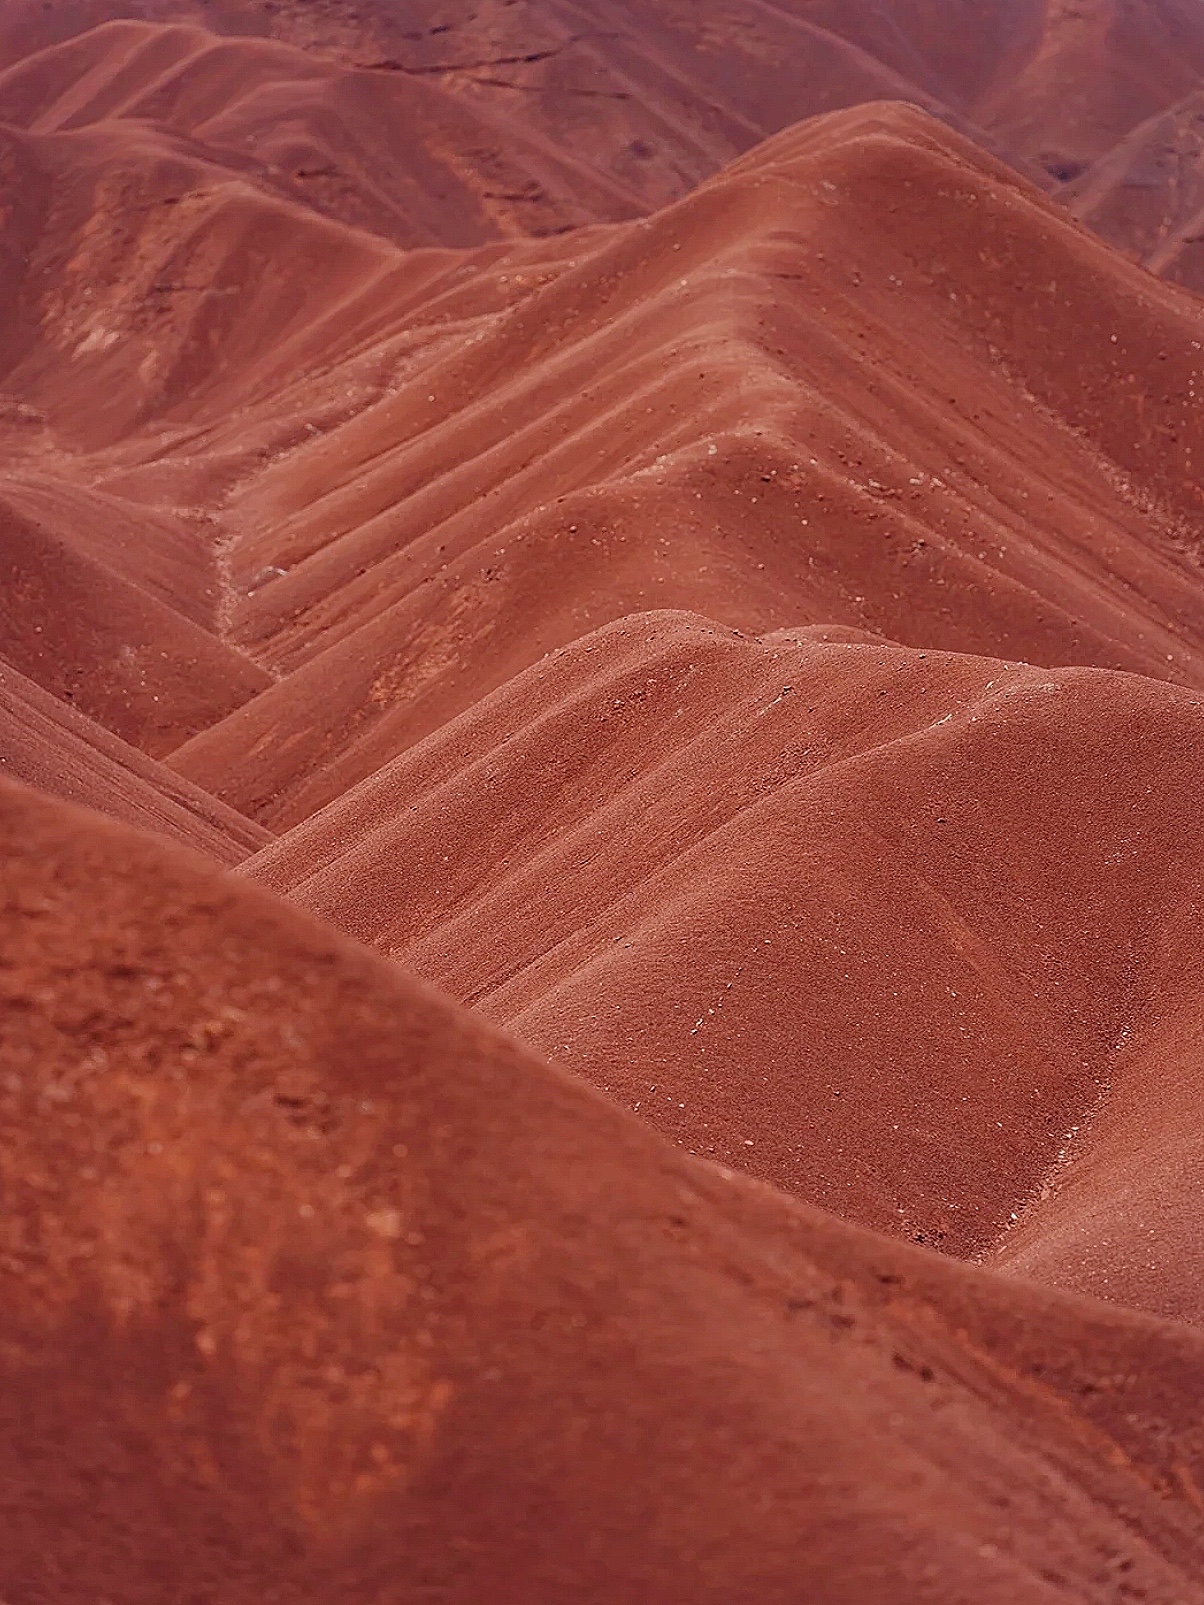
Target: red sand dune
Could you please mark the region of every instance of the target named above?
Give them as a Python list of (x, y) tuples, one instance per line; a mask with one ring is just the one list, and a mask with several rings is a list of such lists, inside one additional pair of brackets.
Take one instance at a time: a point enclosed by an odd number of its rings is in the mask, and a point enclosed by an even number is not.
[(7, 1312), (1, 1442), (6, 1523), (0, 1582), (8, 1597), (158, 1599), (167, 1577), (226, 1601), (369, 1599), (857, 1601), (1200, 1601), (1204, 1553), (1199, 1517), (1204, 1451), (1195, 1405), (1204, 1382), (1204, 1339), (1188, 1328), (1025, 1286), (869, 1235), (696, 1161), (456, 1006), (280, 906), (124, 829), (0, 785), (6, 917), (0, 925), (0, 1100), (7, 1174), (0, 1269)]
[[(696, 1152), (751, 1172), (840, 1214), (969, 1256), (988, 1256), (1020, 1212), (1039, 1245), (1049, 1197), (1082, 1130), (1090, 1210), (1070, 1249), (1073, 1285), (1192, 1319), (1204, 1319), (1196, 1194), (1204, 1175), (1195, 1132), (1204, 1056), (1181, 1032), (1200, 999), (1193, 966), (1204, 842), (1196, 809), (1204, 708), (1199, 694), (1124, 674), (1044, 669), (787, 631), (756, 642), (680, 614), (631, 617), (553, 656), (247, 862), (244, 871), (421, 973), (593, 1081)], [(1094, 1145), (1108, 1124), (1145, 1196)], [(1024, 1262), (1031, 1275), (1046, 1270), (1039, 1246)]]
[(1204, 304), (1087, 232), (1042, 186), (1167, 277), (1194, 282), (1194, 107), (1204, 66), (1204, 14), (1183, 0), (687, 3), (9, 0), (0, 10), (0, 781), (15, 777), (200, 850), (217, 866), (6, 783), (0, 789), (0, 1116), (6, 1123), (2, 1597), (189, 1599), (880, 1601), (1204, 1600), (1199, 985)]
[[(471, 257), (408, 258), (395, 272), (396, 326), (372, 332), (383, 357), (404, 327), (422, 334), (386, 396), (251, 479), (225, 505), (234, 580), (244, 597), (231, 616), (233, 639), (284, 677), (269, 691), (190, 741), (171, 759), (181, 772), (274, 828), (294, 824), (551, 649), (630, 611), (679, 606), (753, 633), (807, 622), (849, 624), (910, 644), (1059, 664), (1088, 663), (1201, 683), (1196, 463), (1204, 459), (1204, 414), (1198, 405), (1204, 313), (1193, 299), (1152, 282), (971, 146), (910, 108), (888, 106), (851, 111), (782, 135), (679, 205), (642, 224)], [(327, 378), (277, 395), (297, 418)]]
[[(43, 10), (17, 0), (0, 42), (12, 59), (39, 58), (15, 71), (16, 85), (74, 74), (80, 55), (116, 38), (111, 25), (73, 39), (91, 25), (119, 17), (157, 18), (158, 28), (137, 24), (155, 52), (172, 48), (149, 41), (168, 19), (233, 37), (203, 53), (198, 42), (182, 75), (228, 85), (232, 103), (197, 119), (195, 95), (163, 94), (151, 72), (140, 76), (156, 86), (148, 103), (153, 115), (220, 147), (269, 161), (271, 182), (288, 184), (300, 198), (397, 238), (397, 224), (418, 196), (442, 243), (466, 243), (461, 216), (505, 234), (549, 233), (571, 224), (630, 217), (678, 198), (758, 140), (808, 115), (883, 97), (909, 99), (956, 121), (965, 120), (941, 101), (939, 83), (921, 82), (806, 17), (808, 6), (739, 5), (712, 19), (675, 4), (563, 3), (476, 6), (412, 0), (405, 6), (276, 5), (87, 3)], [(138, 102), (107, 96), (94, 105), (107, 116), (133, 116)], [(242, 90), (267, 72), (277, 84), (251, 104)], [(445, 189), (443, 213), (430, 202), (436, 185)], [(55, 106), (43, 89), (38, 104)]]
[[(189, 462), (198, 445), (194, 420), (207, 409), (237, 430), (249, 396), (263, 396), (274, 374), (267, 358), (304, 367), (321, 358), (323, 322), (310, 298), (316, 283), (331, 309), (400, 257), (383, 242), (332, 223), (242, 180), (192, 164), (157, 161), (155, 146), (132, 144), (123, 130), (103, 129), (76, 136), (13, 136), (16, 146), (41, 177), (23, 214), (11, 219), (14, 282), (7, 320), (15, 335), (2, 384), (46, 423), (49, 447), (94, 449), (122, 444), (155, 461), (169, 454)], [(225, 489), (208, 463), (210, 497), (175, 495), (166, 506), (193, 510)], [(259, 441), (245, 440), (233, 476), (262, 465), (267, 453)], [(340, 330), (344, 341), (352, 333), (344, 307)]]
[[(1204, 19), (1195, 0), (1084, 0), (1072, 6), (1037, 0), (891, 0), (869, 7), (844, 0), (741, 0), (705, 11), (679, 0), (560, 0), (485, 6), (463, 0), (407, 0), (407, 4), (232, 0), (8, 0), (0, 24), (0, 59), (17, 62), (16, 84), (37, 84), (43, 116), (66, 104), (87, 116), (145, 117), (254, 168), (260, 180), (321, 210), (410, 244), (422, 239), (462, 245), (486, 232), (540, 234), (589, 220), (621, 219), (672, 202), (765, 137), (807, 116), (881, 98), (909, 99), (1053, 184), (1074, 178), (1198, 91), (1204, 81)], [(67, 79), (103, 42), (121, 93), (100, 92), (94, 67), (82, 97)], [(136, 71), (114, 43), (138, 33), (151, 57)], [(1106, 235), (1132, 249), (1139, 243), (1101, 214)], [(124, 33), (105, 26), (84, 41), (76, 35), (127, 18)], [(1165, 192), (1174, 213), (1174, 175)]]
[[(36, 524), (52, 542), (61, 543), (77, 557), (100, 566), (210, 633), (217, 629), (222, 606), (222, 580), (206, 521), (200, 516), (190, 520), (180, 508), (162, 512), (105, 495), (98, 487), (72, 483), (54, 471), (62, 465), (56, 461), (49, 472), (24, 464), (23, 471), (0, 476), (0, 496), (8, 511)], [(7, 456), (12, 442), (5, 442)]]
[[(5, 383), (39, 419), (14, 486), (30, 602), (9, 619), (13, 665), (156, 756), (172, 745), (176, 772), (275, 829), (297, 824), (558, 648), (635, 611), (681, 606), (753, 635), (812, 624), (886, 637), (917, 649), (1123, 670), (1200, 685), (1196, 462), (1204, 446), (1195, 396), (1203, 322), (1196, 302), (1127, 265), (978, 149), (907, 107), (858, 109), (783, 135), (656, 219), (547, 241), (407, 255), (249, 187), (206, 191), (196, 209), (128, 212), (129, 228), (100, 227), (105, 191), (88, 168), (68, 202), (21, 221), (35, 239), (22, 296), (31, 337)], [(903, 1202), (864, 1184), (865, 1158), (832, 1129), (807, 1139), (827, 1156), (803, 1177), (790, 1143), (751, 1157), (753, 1168), (861, 1217), (982, 1253), (1041, 1181), (1097, 1083), (1072, 1032), (1032, 1132), (1023, 1123), (981, 1174), (940, 1190), (913, 1125), (899, 1160)], [(495, 1007), (558, 1052), (563, 1017), (590, 1013), (549, 984)], [(651, 994), (634, 987), (610, 1024), (672, 1062), (680, 1032)], [(147, 324), (138, 287), (187, 262), (190, 302)], [(137, 587), (115, 532), (127, 507), (160, 565)], [(573, 1048), (587, 1064), (620, 1060), (604, 1033)], [(492, 993), (470, 966), (447, 981), (464, 997)], [(1015, 1005), (1006, 987), (977, 1024), (985, 1032)], [(70, 537), (73, 507), (95, 508), (95, 530)], [(1160, 1285), (1162, 1254), (1143, 1302), (1190, 1297)], [(528, 722), (538, 689), (511, 708), (515, 732)], [(111, 405), (99, 414), (81, 386), (102, 389)], [(329, 911), (358, 930), (360, 916), (345, 902)], [(779, 1118), (774, 1097), (747, 1118)], [(90, 308), (70, 290), (96, 285)]]
[(267, 844), (268, 833), (131, 747), (0, 661), (0, 775), (113, 817), (138, 828), (167, 836), (230, 866)]

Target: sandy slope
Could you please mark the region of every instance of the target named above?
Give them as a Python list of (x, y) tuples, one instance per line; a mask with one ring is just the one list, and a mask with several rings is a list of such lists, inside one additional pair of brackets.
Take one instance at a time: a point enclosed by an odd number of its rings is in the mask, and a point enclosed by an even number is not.
[(6, 778), (116, 818), (129, 825), (164, 835), (230, 866), (267, 844), (268, 833), (80, 714), (69, 705), (0, 661), (0, 772)]
[[(674, 201), (762, 139), (805, 117), (886, 97), (918, 104), (1036, 176), (1114, 242), (1182, 281), (1202, 287), (1197, 252), (1172, 245), (1184, 222), (1182, 186), (1165, 155), (1194, 163), (1187, 112), (1204, 79), (1204, 21), (1194, 0), (1088, 0), (1071, 6), (1043, 0), (891, 0), (869, 7), (844, 0), (739, 0), (702, 12), (688, 0), (494, 0), (406, 0), (406, 4), (225, 0), (10, 0), (0, 21), (0, 56), (17, 64), (0, 78), (0, 121), (34, 109), (44, 125), (148, 118), (167, 140), (185, 139), (282, 194), (405, 243), (465, 244), (492, 234), (544, 234), (588, 221), (628, 218)], [(1165, 249), (1145, 249), (1151, 231)]]
[[(1198, 304), (1125, 263), (982, 151), (911, 108), (848, 111), (783, 134), (654, 219), (541, 241), (411, 254), (227, 177), (167, 206), (174, 178), (92, 130), (89, 165), (32, 131), (10, 149), (73, 177), (10, 218), (24, 335), (3, 382), (14, 399), (9, 562), (25, 600), (5, 618), (12, 665), (239, 812), (278, 830), (317, 820), (264, 858), (263, 873), (574, 1062), (690, 1142), (860, 1219), (983, 1255), (1045, 1185), (1070, 1130), (1098, 1105), (1135, 987), (1123, 934), (1178, 918), (1144, 882), (1099, 885), (1094, 858), (1070, 859), (1061, 947), (1030, 922), (999, 925), (988, 889), (1011, 878), (1013, 907), (1039, 909), (1066, 847), (1016, 865), (1008, 853), (1065, 805), (1091, 810), (1101, 788), (1140, 785), (1146, 769), (1108, 748), (1109, 720), (1175, 726), (1200, 683)], [(631, 617), (671, 607), (703, 615), (742, 662), (743, 701), (719, 671), (682, 703), (699, 733), (723, 718), (734, 733), (768, 703), (775, 746), (731, 755), (687, 741), (671, 766), (674, 731), (633, 721), (625, 797), (616, 800), (606, 687), (624, 673)], [(853, 990), (830, 942), (758, 955), (758, 979), (721, 1042), (700, 1028), (759, 921), (797, 923), (804, 894), (866, 926), (865, 963)], [(581, 849), (554, 813), (528, 843), (493, 844), (465, 742), (524, 755), (505, 784), (507, 829), (546, 801), (544, 785), (523, 801), (528, 768), (582, 755)], [(997, 799), (1021, 772), (1010, 825), (964, 841), (964, 861), (996, 865), (989, 878), (926, 891), (965, 866), (937, 839), (893, 853), (891, 829), (925, 827), (945, 760), (967, 767), (966, 796)], [(876, 824), (830, 783), (799, 702), (762, 682), (785, 651), (849, 744), (840, 784), (866, 764), (885, 798)], [(597, 923), (599, 896), (653, 913), (656, 961), (648, 966)], [(1144, 1263), (1141, 1303), (1194, 1312), (1170, 1236)], [(419, 765), (442, 765), (455, 784), (417, 831), (395, 800)], [(964, 1019), (946, 1006), (976, 967), (945, 929), (942, 897), (977, 938), (988, 976)], [(917, 942), (941, 955), (920, 991), (884, 1014), (883, 975), (913, 964)], [(811, 810), (828, 808), (827, 869), (799, 877)], [(697, 649), (692, 625), (639, 672), (674, 680)], [(812, 997), (825, 1034), (801, 1077), (797, 994)], [(434, 906), (438, 847), (462, 878), (463, 909)], [(664, 824), (623, 873), (624, 813)], [(814, 1101), (816, 1084), (842, 1094), (847, 1061), (862, 1081), (839, 1112)], [(879, 663), (904, 662), (923, 689), (913, 708)], [(945, 696), (932, 773), (920, 761), (935, 695)], [(568, 697), (567, 724), (544, 748), (539, 711)], [(1092, 1243), (1111, 1231), (1118, 1187), (1108, 1182)], [(1074, 754), (1081, 788), (1066, 805), (1058, 768)], [(165, 281), (184, 290), (149, 316), (147, 289)], [(1088, 925), (1073, 924), (1087, 886), (1102, 897)], [(1055, 676), (1073, 664), (1147, 678)], [(841, 665), (840, 694), (821, 684), (827, 662)]]
[(0, 925), (0, 1099), (9, 1177), (0, 1266), (8, 1312), (2, 1397), (6, 1533), (0, 1583), (58, 1600), (159, 1598), (167, 1576), (226, 1600), (640, 1599), (889, 1601), (1199, 1599), (1202, 1343), (1190, 1330), (1012, 1283), (862, 1233), (698, 1162), (454, 1006), (291, 912), (129, 832), (4, 785), (0, 805), (6, 917)]
[[(1153, 283), (974, 148), (911, 109), (888, 106), (847, 112), (778, 137), (690, 198), (643, 224), (478, 257), (409, 258), (390, 280), (398, 321), (370, 334), (382, 363), (408, 330), (412, 350), (384, 396), (250, 481), (226, 505), (234, 574), (245, 598), (232, 613), (233, 638), (285, 678), (173, 757), (181, 772), (274, 827), (295, 823), (549, 650), (630, 611), (679, 606), (752, 632), (816, 621), (870, 629), (905, 643), (1047, 662), (1117, 667), (1199, 683), (1198, 480), (1204, 433), (1197, 401), (1204, 319), (1194, 300)], [(337, 382), (325, 373), (274, 396), (304, 417)]]
[[(1117, 674), (1041, 669), (787, 630), (757, 642), (685, 615), (631, 617), (556, 654), (247, 862), (245, 872), (394, 956), (589, 1078), (693, 1150), (749, 1171), (840, 1213), (965, 1255), (989, 1255), (1021, 1211), (1038, 1240), (1069, 1149), (1094, 1148), (1105, 1122), (1163, 1202), (1143, 1209), (1105, 1163), (1085, 1183), (1094, 1215), (1075, 1239), (1077, 1285), (1109, 1290), (1082, 1262), (1090, 1247), (1118, 1297), (1200, 1319), (1194, 1199), (1201, 1169), (1189, 1102), (1199, 1095), (1199, 1050), (1164, 1045), (1197, 996), (1192, 968), (1201, 848), (1194, 797), (1204, 718), (1200, 695)], [(1159, 1138), (1127, 1108), (1134, 1097), (1156, 1106)]]
[[(1204, 27), (1186, 0), (694, 3), (7, 0), (0, 17), (0, 1113), (4, 1131), (0, 1596), (54, 1601), (270, 1600), (1007, 1602), (1202, 1600), (1199, 923), (1203, 303), (1127, 261), (1042, 193), (1048, 186), (1160, 272), (1192, 282), (1194, 123)], [(237, 878), (129, 832), (135, 823), (246, 872)], [(8, 785), (13, 776), (117, 817), (119, 826)]]

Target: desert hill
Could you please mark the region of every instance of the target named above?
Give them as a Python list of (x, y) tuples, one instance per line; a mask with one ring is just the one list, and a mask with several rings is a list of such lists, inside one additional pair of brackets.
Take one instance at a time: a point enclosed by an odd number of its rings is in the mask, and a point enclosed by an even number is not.
[[(231, 639), (281, 678), (272, 688), (182, 746), (171, 761), (188, 777), (274, 829), (294, 824), (546, 653), (628, 612), (681, 607), (753, 634), (806, 623), (843, 624), (912, 645), (1055, 664), (1095, 664), (1199, 684), (1198, 481), (1204, 438), (1196, 396), (1204, 327), (1198, 303), (1133, 268), (967, 142), (907, 107), (849, 111), (780, 136), (681, 203), (648, 221), (467, 258), (408, 258), (393, 281), (407, 329), (422, 333), (390, 394), (246, 482), (224, 508), (232, 571), (243, 598), (231, 611)], [(303, 381), (274, 401), (299, 408), (324, 391)]]
[(46, 124), (152, 128), (171, 145), (182, 140), (283, 195), (403, 243), (468, 244), (491, 235), (531, 235), (647, 213), (681, 198), (744, 151), (800, 119), (871, 101), (894, 98), (920, 106), (1044, 183), (1110, 240), (1159, 270), (1200, 289), (1200, 266), (1192, 249), (1149, 251), (1147, 238), (1175, 239), (1183, 223), (1182, 183), (1161, 157), (1188, 138), (1184, 115), (1204, 76), (1204, 21), (1194, 0), (994, 0), (932, 5), (906, 0), (866, 7), (839, 0), (739, 0), (709, 14), (676, 0), (526, 1), (515, 3), (353, 0), (10, 0), (0, 21), (0, 58), (15, 65), (0, 81), (0, 122), (31, 105)]
[(1203, 1451), (1193, 1405), (1204, 1379), (1204, 1341), (1190, 1329), (1024, 1286), (863, 1233), (695, 1160), (447, 1000), (259, 894), (125, 829), (0, 783), (6, 919), (0, 926), (0, 1100), (8, 1181), (0, 1270), (5, 1292), (2, 1586), (64, 1600), (153, 1598), (171, 1576), (226, 1600), (615, 1598), (790, 1601), (805, 1593), (836, 1601), (1144, 1599), (1178, 1605), (1201, 1598), (1198, 1503)]
[(271, 683), (268, 675), (182, 614), (160, 602), (150, 591), (81, 552), (71, 539), (5, 505), (0, 484), (0, 582), (7, 604), (0, 622), (0, 655), (12, 666), (128, 742), (160, 757)]
[[(14, 401), (4, 560), (12, 576), (3, 650), (13, 668), (261, 830), (286, 833), (250, 870), (414, 966), (643, 1109), (647, 1084), (672, 1135), (856, 1219), (985, 1256), (1040, 1194), (1070, 1132), (1102, 1097), (1135, 991), (1131, 932), (1177, 930), (1190, 903), (1181, 863), (1201, 658), (1198, 547), (1202, 316), (1194, 299), (1129, 265), (980, 149), (911, 107), (852, 109), (781, 134), (655, 218), (540, 240), (411, 253), (235, 179), (180, 205), (113, 214), (92, 170), (12, 222), (31, 241), (16, 302), (24, 342), (2, 381)], [(878, 1076), (860, 1020), (882, 1010), (886, 959), (869, 931), (863, 977), (851, 991), (830, 947), (781, 951), (713, 1044), (694, 1028), (757, 929), (808, 897), (880, 924), (887, 862), (898, 875), (893, 934), (911, 917), (945, 980), (883, 1034), (900, 1054), (868, 1147), (852, 1139), (871, 1091), (821, 1118), (811, 1093), (850, 1058)], [(1167, 770), (1148, 863), (1182, 895), (1138, 905), (1145, 883), (1115, 885), (1051, 831), (1053, 859), (1014, 864), (1008, 844), (1059, 818), (1071, 752), (1088, 816), (1100, 793), (1145, 797), (1147, 763)], [(513, 831), (532, 765), (553, 764), (530, 804), (541, 811), (567, 745), (583, 768), (581, 811), (517, 841), (493, 842), (478, 787), (498, 787)], [(879, 845), (903, 818), (931, 835), (945, 763), (1001, 811), (950, 855), (946, 821), (915, 862)], [(992, 863), (1015, 908), (1039, 908), (1056, 865), (1070, 887), (1061, 946), (1029, 924), (996, 925), (963, 865)], [(610, 684), (629, 675), (689, 686), (664, 728), (633, 701), (627, 759), (612, 749)], [(1134, 1298), (1159, 1310), (1195, 1311), (1169, 1228)], [(597, 920), (622, 899), (669, 909), (646, 960)], [(774, 999), (803, 985), (831, 1031), (813, 1067), (798, 1073), (797, 1024)], [(960, 880), (940, 895), (989, 958), (969, 958), (914, 898), (940, 878), (933, 849)], [(865, 764), (892, 800), (877, 825), (840, 789)], [(1177, 729), (1168, 752), (1110, 752), (1108, 730)], [(188, 295), (149, 321), (139, 287), (180, 272)], [(791, 833), (800, 812), (832, 820), (818, 868)], [(964, 1018), (947, 1012), (970, 964), (994, 976)], [(657, 816), (663, 825), (620, 873), (616, 844)], [(847, 726), (835, 793), (817, 732)], [(716, 1062), (744, 1061), (726, 1088), (703, 1085)], [(723, 711), (733, 748), (698, 745)], [(765, 704), (767, 748), (740, 745)], [(864, 1158), (899, 1125), (894, 1163)], [(934, 1056), (948, 1079), (911, 1101)], [(998, 1067), (967, 1100), (964, 1078), (987, 1061)], [(686, 958), (701, 919), (712, 955)], [(1116, 1213), (1107, 1182), (1096, 1240)], [(554, 737), (539, 710), (566, 702)], [(1104, 899), (1082, 924), (1084, 886)], [(665, 609), (693, 614), (679, 639)]]
[(621, 188), (515, 124), (441, 93), (434, 82), (366, 71), (266, 38), (230, 38), (198, 26), (122, 19), (20, 57), (0, 73), (0, 122), (30, 133), (50, 153), (71, 155), (105, 145), (136, 173), (151, 165), (172, 171), (185, 192), (222, 177), (240, 179), (330, 218), (383, 235), (402, 246), (475, 244), (496, 236), (512, 212), (519, 211), (527, 232), (553, 229), (635, 209)]
[[(1200, 694), (1101, 671), (1051, 670), (846, 639), (817, 628), (752, 640), (685, 615), (631, 616), (541, 663), (243, 865), (243, 871), (426, 976), (598, 1085), (688, 1147), (852, 1218), (970, 1257), (991, 1257), (1021, 1215), (1036, 1235), (1070, 1162), (1090, 1153), (1090, 1218), (1066, 1253), (1081, 1287), (1198, 1320), (1194, 1200), (1201, 1179), (1191, 1108), (1200, 1091), (1200, 1051), (1181, 1036), (1196, 996), (1192, 959), (1202, 848), (1194, 800), (1204, 721)], [(1139, 1188), (1112, 1174), (1093, 1150), (1098, 1129), (1115, 1120)]]

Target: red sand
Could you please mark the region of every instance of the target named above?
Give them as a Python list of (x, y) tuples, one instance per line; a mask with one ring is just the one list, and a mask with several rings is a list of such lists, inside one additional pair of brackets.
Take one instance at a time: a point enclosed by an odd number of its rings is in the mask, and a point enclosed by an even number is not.
[(0, 661), (0, 775), (114, 817), (137, 828), (165, 835), (231, 866), (268, 843), (269, 833), (114, 736)]
[[(552, 648), (629, 611), (680, 606), (753, 633), (806, 622), (849, 624), (919, 646), (1121, 668), (1201, 682), (1195, 527), (1201, 503), (1191, 464), (1204, 456), (1204, 415), (1193, 400), (1204, 319), (1195, 300), (1153, 284), (968, 145), (906, 108), (868, 108), (784, 134), (685, 202), (644, 224), (471, 258), (404, 258), (388, 278), (397, 311), (391, 328), (378, 310), (370, 336), (383, 360), (410, 331), (407, 366), (383, 398), (268, 469), (226, 503), (234, 576), (245, 597), (231, 616), (234, 639), (286, 676), (278, 686), (183, 747), (172, 760), (184, 774), (275, 828), (295, 823)], [(291, 387), (289, 407), (317, 406), (333, 379)]]
[(467, 244), (491, 235), (546, 234), (588, 221), (625, 219), (675, 200), (763, 138), (808, 116), (882, 98), (903, 99), (934, 113), (1054, 188), (1110, 240), (1181, 281), (1204, 289), (1204, 261), (1193, 247), (1184, 175), (1199, 164), (1190, 129), (1192, 99), (1204, 86), (1204, 19), (1195, 0), (1085, 0), (1068, 7), (1037, 0), (888, 0), (870, 7), (843, 0), (734, 0), (707, 10), (681, 0), (567, 0), (481, 5), (464, 0), (409, 0), (402, 6), (347, 0), (53, 0), (7, 0), (0, 22), (0, 60), (17, 64), (0, 79), (0, 121), (84, 128), (102, 120), (153, 125), (169, 146), (187, 146), (323, 213), (409, 243)]
[(1195, 283), (1194, 111), (1204, 59), (1201, 14), (1176, 0), (1024, 4), (525, 4), (10, 1), (0, 10), (0, 774), (178, 841), (210, 864), (24, 790), (0, 786), (0, 1113), (5, 1118), (4, 1599), (180, 1599), (886, 1602), (1204, 1600), (1199, 983), (1204, 301), (1152, 277), (1072, 219), (1048, 189), (1167, 277)]
[[(1093, 1215), (1074, 1231), (1074, 1285), (1189, 1318), (1204, 1319), (1191, 1109), (1204, 1059), (1181, 1035), (1200, 994), (1193, 971), (1204, 835), (1197, 815), (1204, 704), (1199, 695), (1122, 674), (1048, 670), (784, 632), (759, 644), (678, 614), (632, 617), (544, 662), (247, 863), (246, 872), (420, 972), (592, 1080), (697, 1153), (749, 1171), (841, 1214), (967, 1256), (989, 1256), (1020, 1212), (1037, 1241), (1075, 1140), (1106, 1101), (1145, 1195), (1084, 1137)], [(1035, 1249), (1025, 1270), (1062, 1281)], [(1152, 1131), (1140, 1100), (1158, 1109)]]
[(122, 829), (0, 786), (5, 918), (0, 927), (0, 1053), (7, 1184), (0, 1264), (7, 1313), (1, 1443), (6, 1523), (0, 1582), (8, 1598), (151, 1600), (171, 1577), (222, 1601), (341, 1599), (831, 1601), (1200, 1601), (1204, 1448), (1195, 1408), (1204, 1379), (1204, 1340), (1191, 1330), (1013, 1283), (868, 1235), (696, 1161), (443, 999), (280, 907)]

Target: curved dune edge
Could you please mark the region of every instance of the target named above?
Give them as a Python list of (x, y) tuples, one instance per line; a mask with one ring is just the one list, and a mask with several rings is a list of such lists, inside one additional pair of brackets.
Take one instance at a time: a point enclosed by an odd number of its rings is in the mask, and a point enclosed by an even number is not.
[[(1204, 715), (1201, 694), (1118, 673), (1032, 666), (786, 630), (757, 641), (688, 614), (653, 614), (627, 618), (547, 659), (245, 863), (242, 871), (427, 976), (598, 1085), (693, 1151), (750, 1172), (841, 1214), (964, 1255), (990, 1255), (1001, 1238), (1023, 1271), (1183, 1318), (1201, 1319), (1194, 1199), (1201, 1172), (1194, 1114), (1202, 1061), (1185, 1030), (1199, 1002), (1193, 960), (1203, 845), (1194, 797)], [(1082, 1153), (1084, 1224), (1070, 1248), (1042, 1258), (1044, 1223), (1057, 1220), (1068, 1147)], [(1141, 1208), (1118, 1155), (1158, 1194)]]
[(160, 834), (230, 867), (268, 844), (270, 834), (80, 714), (75, 709), (0, 661), (0, 775), (70, 802), (93, 809), (136, 828)]
[(1204, 1380), (1204, 1340), (1190, 1330), (992, 1277), (850, 1227), (689, 1157), (470, 1014), (275, 902), (127, 829), (0, 785), (6, 916), (0, 927), (0, 1109), (8, 1160), (0, 1268), (6, 1303), (4, 1481), (18, 1514), (0, 1558), (3, 1587), (40, 1586), (53, 1557), (55, 1598), (138, 1597), (168, 1575), (200, 1577), (224, 1599), (369, 1597), (552, 1598), (571, 1576), (575, 1598), (797, 1598), (799, 1590), (864, 1600), (1113, 1598), (1118, 1581), (1156, 1601), (1199, 1600), (1201, 1440), (1192, 1405)]
[[(913, 108), (875, 105), (789, 129), (678, 205), (642, 223), (477, 256), (407, 259), (389, 279), (400, 308), (393, 326), (374, 299), (373, 349), (393, 352), (403, 320), (416, 338), (395, 388), (247, 482), (225, 509), (240, 600), (231, 617), (232, 638), (282, 677), (269, 690), (179, 747), (172, 766), (276, 831), (297, 823), (550, 650), (628, 612), (678, 606), (754, 634), (803, 623), (843, 624), (915, 645), (1063, 665), (1083, 663), (1199, 683), (1196, 461), (1204, 450), (1195, 386), (1204, 321), (1197, 301), (1152, 281), (979, 151)], [(297, 405), (322, 393), (307, 380), (293, 392)]]
[(0, 120), (22, 122), (32, 105), (50, 126), (149, 123), (315, 211), (413, 245), (552, 233), (588, 222), (621, 220), (675, 201), (759, 141), (802, 119), (875, 100), (896, 99), (920, 106), (1050, 188), (1112, 243), (1201, 288), (1201, 261), (1184, 201), (1200, 156), (1190, 130), (1190, 102), (1204, 82), (1204, 23), (1190, 0), (1101, 0), (1067, 9), (1032, 0), (950, 0), (939, 9), (902, 0), (866, 7), (843, 0), (735, 0), (705, 18), (668, 0), (598, 0), (585, 14), (575, 0), (546, 0), (539, 6), (471, 7), (412, 0), (402, 9), (377, 3), (219, 0), (10, 0), (0, 21)]

